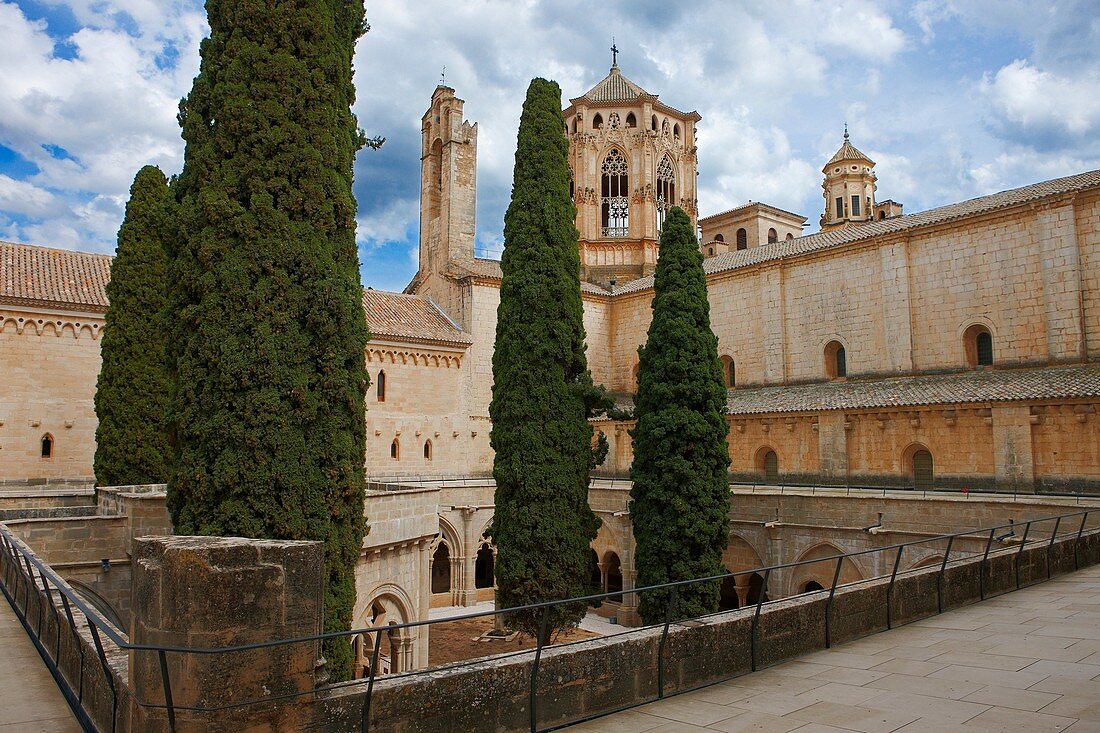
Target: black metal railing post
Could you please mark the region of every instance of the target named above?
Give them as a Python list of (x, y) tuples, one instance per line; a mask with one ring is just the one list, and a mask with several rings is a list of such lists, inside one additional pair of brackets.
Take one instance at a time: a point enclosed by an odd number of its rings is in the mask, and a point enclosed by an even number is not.
[(664, 684), (665, 672), (664, 659), (668, 635), (674, 607), (676, 603), (678, 595), (678, 586), (673, 586), (669, 595), (669, 599), (666, 607), (664, 624), (658, 650), (658, 699), (664, 699)]
[(168, 724), (170, 733), (175, 733), (176, 727), (175, 712), (170, 679), (166, 658), (166, 651), (162, 649), (158, 651), (159, 663), (165, 704), (167, 711)]
[(948, 544), (942, 561), (939, 573), (937, 575), (937, 613), (943, 613), (943, 581), (945, 572), (949, 559), (955, 536), (953, 534), (948, 540)]
[(543, 612), (540, 624), (539, 635), (537, 641), (535, 657), (532, 666), (530, 678), (529, 702), (530, 712), (530, 733), (537, 733), (537, 679), (544, 642), (548, 628), (549, 615), (552, 605), (543, 606)]
[(989, 534), (981, 562), (979, 566), (979, 580), (980, 600), (985, 600), (986, 596), (985, 587), (985, 582), (986, 570), (988, 559), (994, 539), (996, 528), (990, 528)]
[(87, 625), (92, 637), (103, 670), (113, 698), (112, 707), (112, 731), (117, 730), (117, 693), (112, 671), (107, 660), (97, 626), (90, 619), (86, 619)]
[(1024, 534), (1021, 541), (1020, 546), (1015, 556), (1015, 577), (1016, 589), (1019, 590), (1021, 586), (1020, 579), (1020, 563), (1023, 551), (1026, 544), (1032, 522), (1029, 520), (1026, 524)]
[(1075, 570), (1079, 570), (1079, 560), (1078, 555), (1080, 542), (1085, 528), (1089, 512), (1087, 510), (1083, 513), (1081, 523), (1078, 530), (1074, 544), (1074, 562)]
[(762, 584), (758, 592), (758, 598), (750, 629), (750, 653), (751, 671), (756, 672), (758, 665), (758, 634), (759, 620), (766, 593), (771, 572), (770, 567), (765, 570)]
[(842, 555), (837, 558), (837, 563), (825, 611), (824, 625), (825, 641), (825, 648), (831, 648), (831, 624), (832, 606), (842, 567), (844, 556)]
[(363, 707), (361, 713), (361, 729), (362, 733), (368, 733), (370, 725), (370, 715), (374, 684), (375, 681), (381, 643), (381, 630), (377, 630), (375, 634), (374, 647), (372, 652), (367, 689)]
[(1060, 525), (1061, 517), (1056, 517), (1054, 529), (1047, 547), (1046, 560), (1046, 576), (1049, 581), (1052, 573), (1051, 562), (1051, 554), (1053, 546), (1057, 537)]
[(899, 545), (897, 551), (891, 575), (890, 581), (887, 587), (886, 596), (886, 606), (887, 626), (888, 630), (892, 628), (892, 601), (893, 591), (904, 547), (904, 545)]

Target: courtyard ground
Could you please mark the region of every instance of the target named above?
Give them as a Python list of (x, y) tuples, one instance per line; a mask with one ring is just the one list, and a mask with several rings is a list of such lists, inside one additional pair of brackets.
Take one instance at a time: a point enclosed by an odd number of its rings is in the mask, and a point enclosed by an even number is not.
[[(448, 621), (432, 625), (429, 640), (429, 666), (435, 667), (449, 663), (514, 652), (535, 647), (534, 639), (524, 634), (518, 634), (511, 640), (499, 639), (488, 641), (478, 641), (478, 637), (493, 628), (493, 617), (487, 616), (482, 618)], [(560, 643), (596, 637), (602, 634), (582, 629), (576, 629), (559, 635), (553, 643)], [(461, 609), (468, 613), (473, 609)]]

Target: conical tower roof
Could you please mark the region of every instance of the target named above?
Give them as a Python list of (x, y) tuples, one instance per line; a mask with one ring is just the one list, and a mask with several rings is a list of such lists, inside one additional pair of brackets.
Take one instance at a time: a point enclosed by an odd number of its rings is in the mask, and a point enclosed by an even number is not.
[(865, 154), (856, 148), (850, 143), (848, 130), (846, 124), (845, 126), (842, 145), (823, 167), (823, 172), (828, 172), (827, 169), (831, 166), (839, 162), (854, 160), (859, 160), (867, 162), (873, 166), (874, 162)]

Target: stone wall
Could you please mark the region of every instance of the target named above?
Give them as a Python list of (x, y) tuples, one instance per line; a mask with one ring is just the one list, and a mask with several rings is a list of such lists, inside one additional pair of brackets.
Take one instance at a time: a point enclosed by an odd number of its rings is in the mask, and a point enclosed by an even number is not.
[[(0, 374), (4, 375), (4, 389), (0, 391), (0, 480), (78, 479), (91, 477), (97, 424), (93, 403), (96, 380), (100, 367), (99, 334), (103, 326), (103, 314), (94, 314), (2, 306), (0, 310)], [(47, 435), (53, 438), (52, 456), (42, 458), (42, 438)]]

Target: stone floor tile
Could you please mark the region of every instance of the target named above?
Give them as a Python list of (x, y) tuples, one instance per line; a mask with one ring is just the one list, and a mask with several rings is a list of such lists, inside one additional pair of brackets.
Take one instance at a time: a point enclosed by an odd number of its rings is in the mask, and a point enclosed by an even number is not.
[(825, 650), (810, 655), (803, 660), (815, 663), (829, 664), (834, 666), (858, 669), (868, 669), (891, 658), (890, 652), (882, 652), (878, 654), (870, 655), (831, 650)]
[(845, 704), (858, 705), (880, 693), (881, 691), (861, 686), (838, 683), (829, 683), (801, 694), (797, 697)]
[(849, 685), (854, 685), (861, 686), (880, 678), (886, 676), (887, 672), (847, 668), (830, 668), (829, 670), (817, 673), (814, 678), (830, 682), (834, 682)]
[(667, 719), (651, 716), (641, 712), (637, 709), (624, 711), (573, 726), (568, 727), (569, 733), (645, 733), (659, 726), (668, 723)]
[(988, 686), (967, 696), (963, 700), (1012, 709), (1032, 711), (1038, 711), (1059, 698), (1058, 694), (1028, 690), (995, 686)]
[(862, 706), (907, 713), (943, 723), (952, 723), (959, 724), (989, 709), (989, 705), (943, 698), (932, 697), (904, 692), (881, 691), (879, 695), (864, 702)]
[(730, 682), (705, 687), (688, 694), (693, 699), (697, 699), (720, 705), (728, 705), (760, 693), (759, 690), (736, 686)]
[(669, 721), (655, 728), (650, 729), (647, 733), (710, 733), (713, 729), (678, 721)]
[(963, 724), (961, 730), (966, 731), (984, 730), (999, 733), (1060, 733), (1076, 722), (1073, 718), (995, 707), (978, 715)]
[(731, 703), (729, 707), (766, 713), (778, 716), (782, 716), (814, 703), (814, 700), (784, 693), (756, 692), (758, 693), (735, 703)]
[(1040, 660), (1028, 666), (1022, 671), (1046, 675), (1090, 680), (1100, 674), (1100, 669), (1096, 665), (1047, 660)]
[(1051, 692), (1059, 694), (1083, 697), (1094, 699), (1100, 699), (1100, 681), (1063, 677), (1054, 675), (1047, 678), (1033, 685), (1028, 689), (1044, 692)]
[(929, 678), (970, 682), (985, 685), (990, 685), (1022, 689), (1026, 689), (1048, 677), (1049, 673), (1020, 671), (1016, 672), (957, 665), (952, 665), (931, 674)]
[(796, 730), (802, 730), (806, 723), (800, 720), (781, 717), (764, 713), (749, 711), (744, 711), (724, 721), (720, 721), (709, 726), (708, 729), (728, 733), (788, 733)]
[(811, 663), (799, 660), (799, 661), (786, 662), (775, 667), (770, 668), (766, 671), (773, 671), (778, 674), (797, 677), (812, 678), (821, 673), (837, 669), (830, 665), (815, 663)]
[(868, 687), (942, 698), (959, 700), (985, 686), (985, 684), (958, 680), (939, 679), (932, 677), (916, 677), (908, 675), (892, 674), (869, 683)]
[(786, 717), (834, 726), (862, 733), (889, 733), (919, 718), (918, 715), (861, 706), (827, 702), (820, 702), (790, 713)]
[(921, 661), (901, 659), (892, 659), (875, 666), (871, 670), (887, 673), (905, 674), (922, 677), (949, 666), (949, 662)]
[(729, 707), (700, 700), (687, 696), (676, 696), (642, 706), (639, 710), (649, 715), (699, 726), (704, 726), (730, 717), (732, 713)]
[(1008, 671), (1019, 671), (1038, 661), (1043, 657), (1024, 657), (999, 655), (988, 651), (981, 653), (955, 652), (948, 652), (927, 661), (931, 663), (942, 663), (942, 666), (957, 665)]
[(787, 676), (770, 669), (765, 671), (740, 677), (732, 680), (731, 684), (758, 692), (763, 690), (781, 692), (796, 695), (826, 684), (825, 680), (819, 679)]
[(986, 653), (1001, 656), (1016, 656), (1026, 658), (1074, 662), (1084, 662), (1090, 654), (1097, 653), (1083, 648), (1074, 648), (1076, 645), (1064, 645), (1069, 639), (1059, 639), (1055, 637), (1046, 637), (1049, 639), (1056, 640), (1057, 644), (1047, 645), (1040, 641), (1035, 641), (1035, 637), (1029, 637), (1028, 640), (1017, 643), (1005, 643), (988, 649)]
[(1100, 699), (1094, 698), (1085, 698), (1069, 695), (1061, 695), (1054, 701), (1042, 708), (1038, 712), (1090, 721), (1095, 726), (1096, 730), (1100, 730)]
[(908, 659), (918, 661), (926, 661), (945, 652), (944, 650), (936, 646), (939, 640), (934, 640), (932, 645), (924, 646), (920, 646), (908, 645), (895, 647), (889, 651), (890, 653), (886, 656), (901, 659)]

